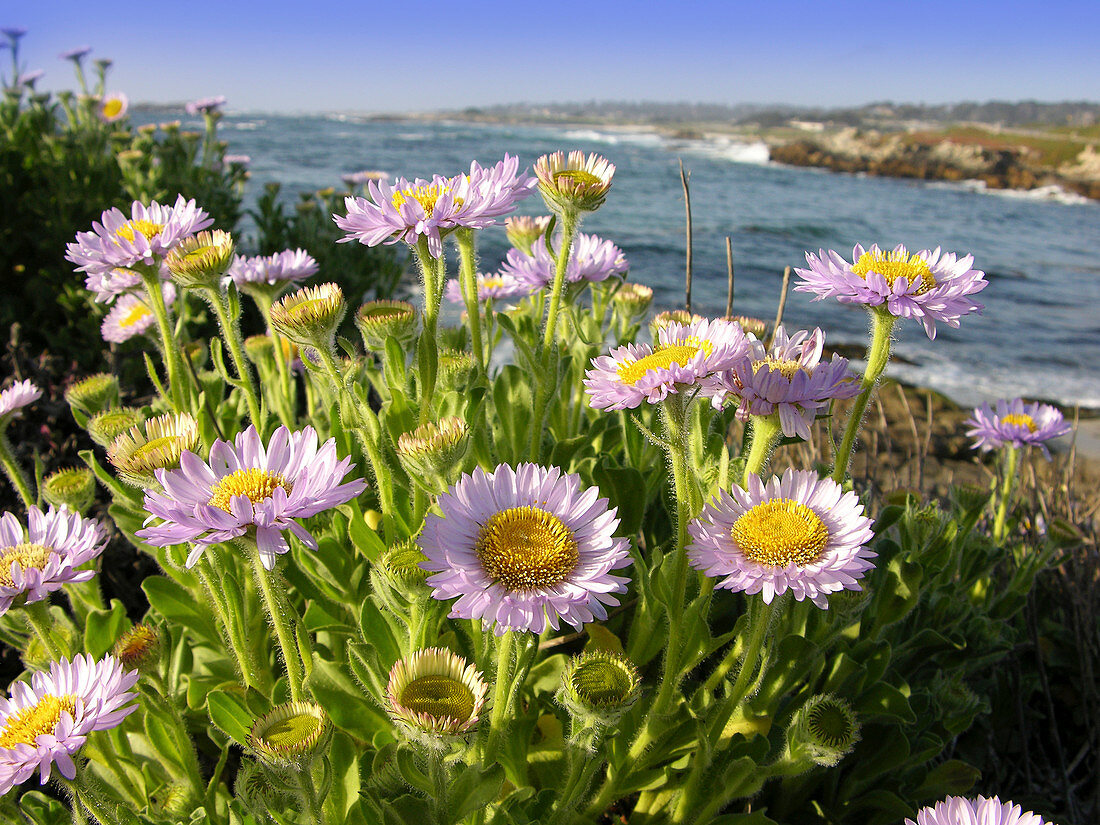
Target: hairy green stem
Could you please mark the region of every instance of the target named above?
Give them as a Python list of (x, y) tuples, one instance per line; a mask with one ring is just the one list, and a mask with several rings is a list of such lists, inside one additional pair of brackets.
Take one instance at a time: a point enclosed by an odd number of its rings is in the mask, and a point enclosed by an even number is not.
[(68, 652), (56, 639), (52, 627), (53, 621), (49, 613), (49, 600), (40, 600), (32, 603), (28, 603), (23, 606), (23, 614), (28, 626), (38, 637), (44, 648), (53, 660), (58, 660), (66, 656)]
[(421, 394), (418, 424), (423, 425), (431, 419), (438, 367), (438, 345), (437, 336), (438, 316), (442, 294), (442, 282), (445, 269), (445, 260), (441, 254), (438, 260), (431, 256), (426, 239), (421, 238), (414, 248), (414, 255), (418, 263), (424, 287), (424, 319), (423, 328), (417, 347), (417, 354), (421, 388)]
[(258, 548), (251, 548), (254, 571), (264, 604), (271, 618), (281, 650), (288, 677), (288, 683), (293, 701), (302, 701), (307, 698), (304, 686), (303, 652), (299, 646), (300, 634), (296, 633), (297, 617), (288, 601), (280, 583), (275, 583), (273, 574), (263, 564)]
[(459, 228), (455, 235), (460, 254), (460, 268), (462, 283), (462, 290), (467, 311), (475, 363), (479, 372), (485, 370), (486, 365), (480, 320), (480, 306), (476, 277), (476, 251), (474, 230), (469, 228)]
[[(552, 348), (555, 342), (557, 320), (560, 302), (574, 237), (580, 222), (579, 214), (574, 209), (561, 213), (561, 239), (557, 255), (554, 279), (552, 285), (544, 335), (540, 354), (543, 354)], [(547, 238), (546, 242), (549, 249), (552, 239)]]
[[(0, 462), (5, 472), (27, 509), (36, 504), (36, 497), (32, 495), (29, 483), (14, 458), (6, 433), (0, 431)], [(6, 427), (6, 423), (0, 425)]]
[[(207, 288), (206, 292), (210, 304), (213, 308), (224, 339), (228, 345), (233, 362), (245, 393), (251, 421), (263, 437), (265, 423), (261, 415), (261, 409), (255, 380), (244, 354), (239, 325), (236, 320), (230, 318), (228, 302), (225, 296), (216, 288)], [(276, 357), (278, 361), (282, 352), (277, 352)]]
[(749, 476), (753, 474), (759, 475), (766, 466), (770, 455), (782, 432), (782, 428), (777, 413), (767, 416), (752, 415), (751, 420), (751, 439), (741, 482), (742, 488), (747, 488)]
[(149, 306), (155, 317), (160, 335), (163, 354), (167, 371), (172, 405), (177, 412), (194, 412), (191, 408), (188, 388), (183, 379), (184, 372), (180, 348), (177, 343), (163, 295), (161, 282), (156, 266), (142, 266), (139, 270), (149, 301)]
[(221, 626), (229, 645), (229, 651), (235, 660), (239, 672), (246, 686), (255, 687), (262, 692), (266, 692), (270, 681), (266, 668), (262, 669), (257, 666), (251, 647), (246, 639), (241, 638), (241, 630), (237, 623), (229, 614), (228, 607), (222, 602), (220, 589), (215, 585), (213, 578), (213, 566), (205, 552), (194, 568), (203, 586), (208, 602), (213, 609), (217, 620)]
[(995, 544), (1001, 544), (1004, 538), (1007, 515), (1010, 509), (1015, 487), (1020, 448), (1005, 446), (1004, 451), (1004, 460), (1002, 465), (1004, 476), (1000, 490), (998, 506), (996, 512), (992, 536)]
[(859, 394), (856, 399), (841, 442), (836, 454), (832, 478), (838, 484), (843, 482), (847, 474), (852, 450), (871, 396), (879, 379), (884, 372), (889, 362), (892, 331), (897, 319), (884, 308), (872, 308), (871, 312), (872, 324), (871, 341), (867, 354), (867, 363)]
[(509, 708), (513, 676), (512, 660), (515, 643), (515, 631), (509, 629), (498, 638), (496, 671), (488, 737), (483, 754), (483, 764), (490, 764), (495, 754)]

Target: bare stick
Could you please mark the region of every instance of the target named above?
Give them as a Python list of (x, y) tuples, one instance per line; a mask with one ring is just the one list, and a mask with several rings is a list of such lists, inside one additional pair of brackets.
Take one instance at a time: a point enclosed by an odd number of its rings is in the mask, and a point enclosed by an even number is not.
[(684, 193), (686, 216), (686, 262), (685, 266), (686, 286), (685, 309), (689, 314), (692, 310), (692, 286), (693, 264), (692, 221), (689, 186), (690, 172), (685, 170), (682, 159), (679, 159), (680, 175)]
[(781, 292), (776, 318), (769, 340), (769, 347), (774, 339), (776, 330), (781, 324), (786, 302), (791, 271), (791, 267), (787, 266), (784, 270)]
[(729, 318), (732, 314), (734, 295), (734, 271), (731, 240), (727, 235), (725, 239), (726, 247), (728, 281), (727, 298), (725, 316)]

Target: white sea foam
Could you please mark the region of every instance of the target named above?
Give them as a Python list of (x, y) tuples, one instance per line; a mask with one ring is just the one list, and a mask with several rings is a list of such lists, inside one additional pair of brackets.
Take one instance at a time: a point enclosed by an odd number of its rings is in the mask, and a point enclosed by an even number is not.
[(965, 180), (960, 182), (934, 181), (925, 184), (930, 188), (940, 188), (966, 191), (997, 196), (1004, 198), (1034, 201), (1055, 202), (1076, 205), (1093, 204), (1095, 201), (1078, 193), (1069, 191), (1057, 185), (1052, 184), (1029, 189), (1001, 189), (988, 187), (984, 180)]

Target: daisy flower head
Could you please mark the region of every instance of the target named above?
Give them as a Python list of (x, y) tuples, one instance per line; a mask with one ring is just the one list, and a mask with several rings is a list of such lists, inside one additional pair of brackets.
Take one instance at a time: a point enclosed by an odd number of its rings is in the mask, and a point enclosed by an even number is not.
[(185, 103), (185, 111), (191, 115), (201, 114), (205, 115), (212, 114), (220, 114), (220, 109), (226, 102), (225, 96), (214, 96), (199, 99)]
[(615, 172), (615, 166), (602, 156), (592, 153), (586, 156), (581, 150), (572, 150), (567, 155), (561, 151), (541, 156), (534, 165), (534, 171), (538, 181), (538, 187), (548, 206), (555, 212), (594, 211), (604, 202)]
[(77, 269), (91, 274), (108, 273), (115, 269), (128, 269), (140, 264), (152, 267), (182, 240), (211, 225), (212, 219), (207, 213), (197, 206), (195, 200), (185, 200), (181, 194), (173, 206), (161, 205), (155, 201), (147, 206), (137, 201), (132, 204), (129, 217), (115, 207), (104, 212), (100, 222), (94, 222), (92, 232), (78, 232), (75, 243), (67, 244), (66, 259), (77, 265)]
[(84, 45), (66, 51), (59, 54), (59, 59), (66, 60), (71, 60), (78, 63), (92, 51), (92, 46)]
[(226, 278), (234, 283), (243, 291), (259, 290), (272, 295), (278, 295), (287, 288), (319, 272), (319, 264), (305, 249), (286, 250), (267, 256), (237, 257), (226, 273)]
[(372, 181), (378, 181), (383, 180), (389, 176), (386, 173), (378, 170), (362, 170), (357, 172), (344, 174), (340, 177), (346, 186), (351, 187), (363, 186)]
[(425, 240), (431, 257), (438, 258), (442, 256), (442, 238), (458, 227), (480, 229), (495, 223), (496, 219), (512, 209), (515, 203), (530, 192), (534, 181), (526, 175), (517, 175), (518, 159), (507, 154), (503, 160), (489, 169), (473, 163), (469, 174), (450, 177), (435, 175), (431, 180), (398, 178), (393, 184), (372, 180), (367, 183), (368, 197), (345, 197), (347, 216), (333, 215), (335, 222), (347, 235), (340, 242), (358, 241), (368, 246), (404, 242), (414, 247), (421, 239)]
[(179, 469), (156, 471), (155, 476), (163, 491), (146, 490), (144, 502), (147, 511), (162, 522), (137, 531), (137, 535), (155, 546), (195, 543), (185, 565), (193, 566), (207, 545), (247, 536), (255, 540), (264, 568), (273, 569), (276, 556), (290, 551), (285, 532), (290, 531), (311, 549), (317, 550), (317, 540), (294, 519), (312, 516), (357, 497), (367, 485), (360, 479), (340, 483), (353, 466), (349, 458), (338, 460), (334, 438), (318, 447), (318, 436), (311, 426), (292, 433), (285, 427), (278, 427), (265, 447), (253, 425), (237, 435), (234, 443), (217, 439), (211, 448), (208, 463), (189, 450), (181, 455)]
[(563, 475), (559, 469), (523, 464), (516, 468), (501, 464), (490, 474), (479, 468), (464, 476), (437, 500), (443, 515), (429, 514), (418, 543), (427, 559), (420, 566), (433, 574), (426, 580), (438, 600), (457, 598), (450, 611), (451, 618), (480, 619), (500, 636), (507, 630), (541, 633), (548, 625), (556, 630), (560, 620), (579, 628), (582, 624), (607, 617), (606, 605), (618, 605), (617, 593), (625, 592), (627, 579), (610, 574), (610, 570), (630, 565), (628, 541), (612, 536), (620, 520), (596, 487), (581, 489), (578, 474)]
[(100, 555), (106, 543), (107, 535), (97, 521), (82, 518), (79, 514), (67, 509), (56, 510), (52, 507), (45, 513), (33, 505), (28, 509), (26, 533), (16, 516), (7, 511), (0, 518), (0, 615), (5, 614), (18, 597), (25, 596), (26, 602), (38, 602), (68, 583), (88, 581), (96, 574), (93, 570), (78, 570), (79, 566)]
[(130, 704), (138, 695), (131, 690), (139, 678), (138, 671), (127, 671), (112, 655), (98, 661), (87, 655), (78, 655), (71, 660), (63, 659), (51, 663), (49, 670), (34, 672), (29, 682), (12, 683), (10, 698), (0, 697), (0, 796), (26, 780), (38, 769), (42, 785), (49, 780), (54, 763), (63, 777), (72, 780), (76, 773), (72, 755), (82, 747), (90, 733), (116, 727), (138, 706)]
[(911, 253), (902, 245), (887, 253), (874, 244), (868, 249), (856, 244), (851, 264), (834, 251), (819, 250), (818, 255), (805, 254), (810, 269), (795, 269), (802, 278), (794, 290), (816, 294), (815, 301), (835, 296), (840, 302), (882, 307), (896, 318), (916, 318), (922, 323), (929, 338), (935, 339), (937, 321), (957, 329), (960, 317), (985, 308), (970, 297), (988, 286), (984, 272), (972, 268), (973, 255), (959, 257), (953, 253), (942, 253), (940, 248)]
[(833, 398), (850, 398), (859, 393), (859, 384), (849, 375), (847, 359), (837, 356), (827, 363), (820, 362), (825, 335), (818, 327), (812, 333), (802, 329), (790, 337), (782, 326), (776, 329), (771, 347), (767, 348), (753, 335), (748, 336), (750, 353), (732, 368), (715, 376), (711, 389), (713, 406), (718, 407), (731, 395), (740, 398), (736, 416), (740, 421), (747, 421), (752, 416), (767, 416), (778, 413), (784, 435), (809, 440), (811, 426), (818, 412), (827, 407)]
[[(502, 298), (525, 297), (535, 291), (529, 283), (520, 279), (509, 273), (503, 271), (495, 274), (477, 273), (476, 278), (478, 298), (479, 302)], [(457, 304), (464, 304), (464, 299), (460, 282), (456, 279), (452, 279), (447, 282), (445, 289), (445, 295), (450, 302)]]
[(997, 796), (990, 798), (980, 796), (973, 800), (960, 797), (950, 796), (934, 805), (923, 808), (917, 813), (915, 821), (907, 818), (904, 825), (1052, 825), (1035, 813), (1023, 811), (1021, 806), (1009, 801), (1002, 803)]
[(97, 113), (100, 119), (106, 123), (113, 123), (123, 118), (127, 114), (129, 103), (128, 97), (122, 93), (110, 93), (100, 103), (97, 109)]
[(707, 386), (706, 380), (719, 371), (730, 369), (748, 354), (748, 340), (739, 325), (721, 320), (697, 319), (685, 325), (673, 321), (659, 329), (656, 348), (644, 344), (619, 346), (608, 355), (594, 358), (583, 382), (593, 408), (618, 410), (637, 408), (643, 402), (658, 403), (668, 396), (694, 386)]
[[(114, 268), (99, 272), (90, 272), (85, 275), (85, 288), (95, 293), (94, 302), (99, 303), (111, 303), (121, 295), (134, 292), (140, 292), (142, 287), (142, 279), (138, 273), (124, 268)], [(168, 274), (165, 268), (161, 273), (161, 278), (166, 279)]]
[(434, 737), (458, 735), (471, 730), (478, 722), (486, 701), (488, 686), (474, 664), (444, 648), (427, 648), (395, 663), (390, 672), (385, 699), (386, 709), (393, 720), (422, 741), (424, 734)]
[[(148, 297), (136, 292), (122, 294), (121, 296), (105, 317), (101, 325), (101, 333), (104, 340), (113, 343), (122, 343), (147, 332), (155, 322), (155, 316), (148, 304)], [(162, 293), (166, 306), (172, 306), (176, 297), (176, 287), (170, 282), (162, 282)]]
[(973, 449), (987, 451), (1004, 446), (1016, 448), (1032, 445), (1039, 446), (1049, 460), (1050, 454), (1045, 442), (1069, 434), (1072, 428), (1057, 408), (1039, 403), (1025, 404), (1021, 398), (996, 401), (995, 410), (987, 403), (975, 409), (971, 418), (964, 422), (972, 427), (966, 434), (976, 439)]
[(874, 565), (870, 560), (877, 555), (865, 546), (873, 537), (872, 520), (863, 515), (863, 508), (854, 492), (844, 493), (841, 486), (829, 479), (819, 479), (815, 472), (787, 469), (781, 478), (773, 478), (765, 485), (757, 475), (750, 473), (747, 490), (735, 486), (730, 493), (722, 491), (718, 499), (707, 504), (701, 515), (690, 523), (688, 528), (693, 540), (688, 549), (689, 564), (709, 577), (725, 577), (715, 586), (751, 594), (761, 593), (765, 604), (790, 590), (798, 601), (809, 599), (822, 609), (828, 609), (828, 594), (844, 589), (860, 590), (857, 580)]
[(21, 415), (21, 410), (38, 400), (43, 395), (43, 391), (39, 388), (29, 379), (16, 382), (11, 386), (0, 392), (0, 423), (4, 423), (11, 418)]
[[(590, 234), (577, 233), (574, 239), (564, 281), (570, 283), (602, 281), (614, 276), (625, 276), (629, 267), (622, 250), (611, 242)], [(532, 292), (552, 284), (557, 266), (547, 247), (548, 239), (544, 236), (533, 243), (530, 255), (517, 248), (510, 249), (501, 270), (501, 275), (508, 275), (527, 284)], [(554, 247), (561, 247), (557, 242)]]
[(523, 215), (506, 218), (504, 225), (508, 240), (512, 245), (525, 253), (530, 253), (532, 245), (544, 235), (551, 221), (551, 216), (531, 216)]

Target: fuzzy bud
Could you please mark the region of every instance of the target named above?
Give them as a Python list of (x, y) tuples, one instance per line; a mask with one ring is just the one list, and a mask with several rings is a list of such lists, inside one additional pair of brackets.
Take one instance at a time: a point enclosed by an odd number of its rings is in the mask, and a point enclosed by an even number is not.
[(636, 700), (639, 694), (640, 676), (635, 666), (624, 656), (605, 650), (594, 650), (585, 652), (571, 660), (564, 670), (562, 676), (562, 686), (558, 695), (561, 702), (577, 720), (590, 721), (602, 726), (613, 725)]
[(792, 767), (801, 766), (807, 769), (813, 764), (829, 767), (834, 766), (850, 752), (859, 738), (859, 727), (849, 703), (831, 694), (813, 696), (796, 714), (787, 730), (787, 752), (783, 757)]
[(43, 482), (42, 493), (45, 500), (56, 508), (66, 507), (75, 512), (84, 514), (94, 501), (96, 488), (95, 478), (91, 470), (85, 467), (75, 467), (58, 470), (46, 477)]
[(346, 312), (347, 307), (340, 287), (332, 282), (306, 287), (283, 298), (271, 306), (270, 313), (271, 324), (275, 331), (296, 343), (330, 351), (335, 332)]
[(202, 231), (184, 240), (169, 252), (165, 259), (165, 264), (177, 284), (186, 288), (218, 289), (221, 279), (229, 267), (234, 255), (234, 241), (230, 234), (221, 230)]
[(403, 348), (411, 343), (416, 334), (417, 320), (416, 311), (412, 304), (397, 300), (377, 300), (363, 304), (356, 313), (355, 322), (360, 331), (366, 350), (376, 352), (384, 352), (387, 338), (393, 336)]
[(118, 407), (97, 413), (90, 418), (86, 426), (90, 436), (99, 445), (106, 448), (120, 435), (143, 422), (144, 418), (140, 410), (132, 407)]
[(87, 416), (91, 416), (114, 407), (118, 405), (120, 396), (119, 385), (117, 377), (108, 373), (97, 373), (70, 386), (65, 393), (65, 399), (72, 409)]

